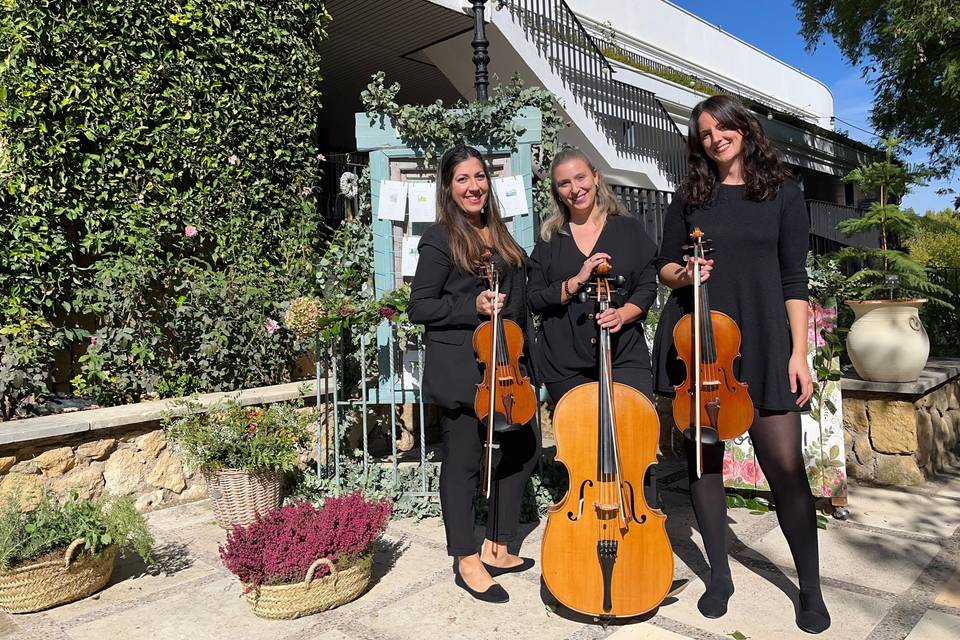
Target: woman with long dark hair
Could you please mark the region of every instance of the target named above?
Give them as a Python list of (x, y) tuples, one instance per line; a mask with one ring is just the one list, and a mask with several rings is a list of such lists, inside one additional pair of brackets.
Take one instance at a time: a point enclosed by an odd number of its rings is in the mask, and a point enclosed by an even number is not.
[[(542, 322), (541, 342), (536, 351), (538, 371), (553, 401), (557, 403), (567, 390), (584, 383), (598, 381), (597, 345), (597, 325), (610, 329), (612, 336), (613, 380), (634, 387), (652, 400), (652, 376), (650, 359), (641, 321), (656, 297), (655, 245), (638, 220), (626, 214), (622, 205), (588, 157), (576, 148), (567, 148), (556, 154), (551, 167), (551, 185), (553, 212), (543, 223), (540, 240), (535, 247), (529, 263), (529, 299), (531, 310), (540, 314)], [(595, 302), (579, 302), (577, 294), (589, 282), (596, 267), (603, 262), (610, 262), (613, 274), (625, 277), (624, 295), (617, 296), (616, 305), (595, 316)]]
[[(735, 363), (736, 378), (747, 383), (756, 410), (749, 433), (758, 461), (771, 487), (779, 522), (791, 550), (799, 578), (798, 627), (814, 634), (828, 629), (831, 620), (821, 593), (815, 511), (802, 457), (800, 414), (812, 396), (812, 380), (807, 363), (807, 280), (805, 261), (808, 244), (808, 222), (801, 188), (791, 180), (756, 117), (731, 96), (714, 96), (696, 105), (690, 117), (688, 139), (688, 177), (668, 209), (658, 263), (660, 280), (673, 290), (660, 318), (654, 348), (657, 393), (673, 396), (673, 386), (682, 383), (685, 373), (672, 342), (672, 330), (680, 316), (693, 310), (692, 282), (695, 264), (683, 249), (693, 228), (698, 226), (713, 243), (712, 259), (701, 259), (701, 282), (710, 281), (710, 308), (728, 314), (739, 324), (742, 335), (741, 356)], [(724, 442), (703, 446), (703, 476), (696, 476), (692, 443), (686, 442), (691, 498), (712, 573), (697, 608), (710, 619), (724, 615), (734, 588), (727, 556), (726, 507), (723, 479)]]
[[(501, 574), (529, 569), (534, 561), (510, 554), (506, 545), (516, 537), (523, 492), (540, 450), (539, 432), (529, 424), (518, 425), (497, 434), (501, 453), (494, 472), (485, 539), (478, 554), (474, 533), (474, 501), (480, 478), (485, 429), (474, 412), (475, 387), (482, 382), (482, 371), (472, 348), (472, 332), (498, 308), (502, 317), (513, 320), (525, 329), (529, 324), (525, 295), (525, 254), (504, 226), (493, 194), (489, 172), (481, 154), (471, 146), (456, 145), (441, 156), (437, 180), (437, 222), (426, 230), (419, 243), (419, 260), (411, 291), (409, 314), (411, 321), (425, 326), (426, 353), (423, 380), (424, 401), (442, 407), (442, 461), (440, 477), (440, 496), (448, 553), (456, 558), (455, 583), (476, 598), (486, 602), (506, 602), (509, 594), (492, 579)], [(499, 299), (480, 276), (487, 259), (492, 259), (502, 275)]]

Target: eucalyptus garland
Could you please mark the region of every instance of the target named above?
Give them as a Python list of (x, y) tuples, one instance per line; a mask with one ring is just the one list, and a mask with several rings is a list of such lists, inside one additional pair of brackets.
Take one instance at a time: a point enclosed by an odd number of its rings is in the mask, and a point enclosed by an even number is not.
[(542, 142), (535, 149), (533, 156), (534, 173), (539, 178), (534, 185), (534, 209), (542, 219), (550, 210), (549, 184), (546, 176), (557, 149), (559, 132), (568, 125), (561, 115), (554, 95), (541, 87), (526, 87), (516, 74), (508, 84), (494, 87), (491, 98), (485, 103), (460, 100), (447, 108), (440, 100), (428, 105), (399, 105), (395, 100), (400, 88), (399, 82), (387, 86), (384, 72), (380, 71), (372, 76), (372, 81), (360, 95), (371, 124), (388, 122), (396, 129), (401, 140), (412, 148), (422, 152), (430, 165), (435, 163), (440, 151), (458, 143), (516, 149), (518, 139), (525, 131), (513, 121), (525, 107), (534, 107), (540, 110), (542, 117)]

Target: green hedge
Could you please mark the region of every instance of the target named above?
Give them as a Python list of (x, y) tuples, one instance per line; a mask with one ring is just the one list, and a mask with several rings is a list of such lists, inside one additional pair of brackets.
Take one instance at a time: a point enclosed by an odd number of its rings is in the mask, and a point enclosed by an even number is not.
[(271, 332), (284, 300), (311, 291), (322, 222), (311, 191), (321, 175), (315, 134), (320, 111), (321, 74), (318, 47), (330, 19), (322, 3), (281, 0), (88, 0), (84, 1), (4, 0), (0, 13), (0, 260), (0, 313), (3, 324), (0, 386), (7, 409), (37, 387), (38, 371), (50, 371), (56, 347), (72, 350), (79, 372), (74, 385), (108, 403), (135, 400), (146, 394), (170, 395), (271, 383), (289, 379), (295, 352), (292, 337), (282, 327)]

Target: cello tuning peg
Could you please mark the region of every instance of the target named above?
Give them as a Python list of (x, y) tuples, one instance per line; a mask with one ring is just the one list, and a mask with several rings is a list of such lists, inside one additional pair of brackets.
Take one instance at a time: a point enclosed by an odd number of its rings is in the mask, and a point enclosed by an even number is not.
[(580, 291), (577, 295), (578, 301), (582, 303), (586, 302), (590, 299), (590, 295), (588, 291), (584, 290), (585, 291)]
[(626, 280), (625, 280), (624, 276), (620, 275), (619, 275), (614, 278), (613, 279), (613, 284), (618, 287), (624, 285)]

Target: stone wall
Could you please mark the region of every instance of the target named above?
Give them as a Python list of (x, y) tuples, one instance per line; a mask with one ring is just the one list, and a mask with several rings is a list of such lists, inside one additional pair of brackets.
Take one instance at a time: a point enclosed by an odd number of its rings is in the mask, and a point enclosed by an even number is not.
[[(162, 418), (170, 413), (182, 410), (182, 399), (175, 398), (114, 407), (73, 412), (0, 423), (0, 500), (17, 491), (26, 503), (35, 499), (44, 488), (64, 497), (75, 491), (83, 498), (95, 498), (105, 494), (134, 496), (137, 510), (144, 511), (207, 497), (203, 476), (184, 467), (179, 456), (166, 441), (161, 425)], [(192, 401), (201, 406), (216, 406), (228, 397), (244, 406), (268, 404), (305, 399), (309, 401), (316, 397), (316, 387), (313, 381), (268, 386), (229, 393), (214, 393), (197, 396)], [(303, 466), (316, 466), (316, 436), (312, 433), (313, 441), (302, 457)]]
[(179, 458), (167, 443), (162, 430), (155, 424), (126, 431), (102, 433), (96, 432), (35, 442), (17, 443), (0, 447), (0, 500), (16, 490), (26, 502), (34, 501), (44, 487), (64, 497), (75, 490), (83, 498), (95, 498), (107, 493), (115, 495), (132, 495), (136, 497), (136, 506), (141, 511), (206, 497), (206, 489), (201, 476), (184, 468)]
[(958, 464), (960, 455), (960, 378), (954, 378), (921, 395), (843, 389), (843, 411), (848, 473), (851, 477), (891, 485), (917, 485), (940, 472)]

